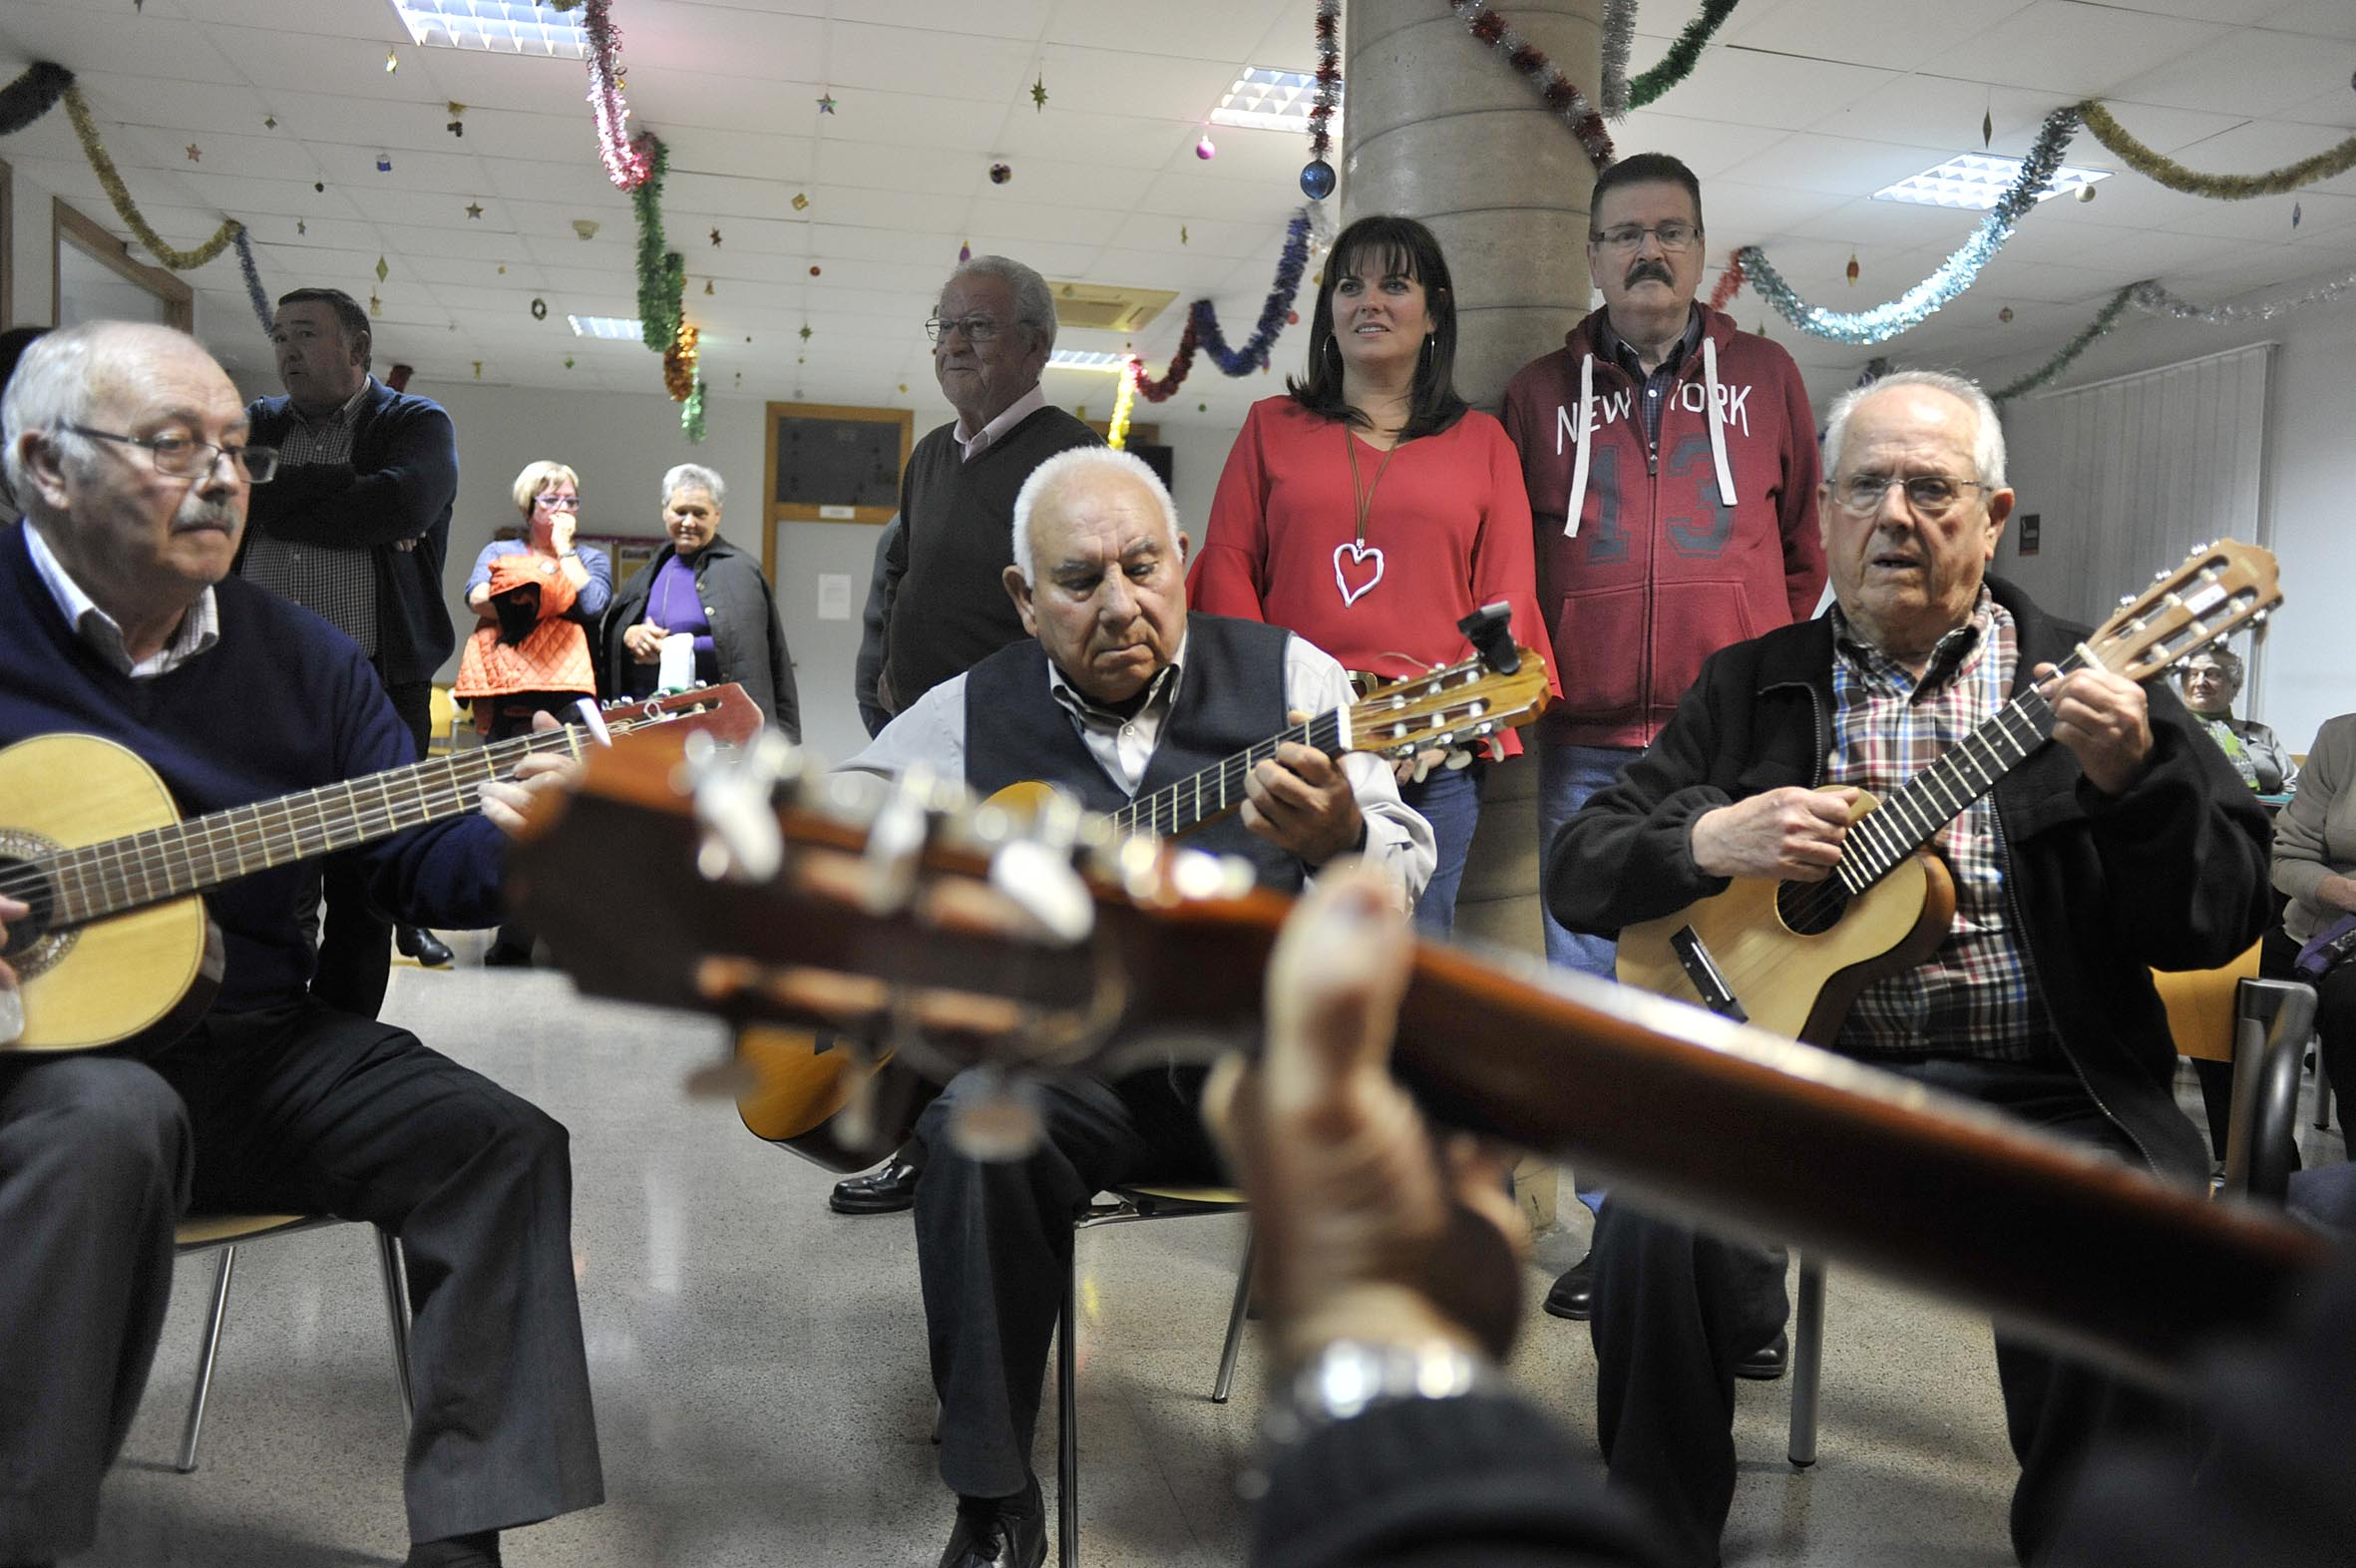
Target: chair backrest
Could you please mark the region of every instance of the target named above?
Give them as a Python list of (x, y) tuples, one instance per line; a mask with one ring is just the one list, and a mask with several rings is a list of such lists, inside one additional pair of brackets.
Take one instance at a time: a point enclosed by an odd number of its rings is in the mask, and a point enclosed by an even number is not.
[(2181, 972), (2153, 971), (2153, 979), (2164, 1005), (2171, 1036), (2180, 1055), (2230, 1063), (2235, 1059), (2235, 1024), (2236, 988), (2240, 980), (2258, 976), (2259, 944), (2254, 944), (2228, 965), (2208, 970)]
[(457, 703), (448, 685), (438, 682), (432, 686), (430, 709), (429, 755), (447, 755), (453, 747), (453, 734), (457, 708)]

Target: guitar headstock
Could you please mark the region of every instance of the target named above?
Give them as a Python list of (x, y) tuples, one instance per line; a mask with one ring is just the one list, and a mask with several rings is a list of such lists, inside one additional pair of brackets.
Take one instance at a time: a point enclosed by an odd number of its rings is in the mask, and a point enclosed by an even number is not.
[(2282, 601), (2275, 559), (2267, 550), (2231, 541), (2196, 547), (2177, 568), (2160, 573), (2152, 586), (2127, 599), (2088, 640), (2087, 647), (2099, 665), (2139, 682), (2150, 680), (2177, 660), (2221, 638), (2245, 623), (2258, 624)]
[(1533, 720), (1550, 699), (1546, 666), (1540, 655), (1524, 645), (1511, 670), (1497, 670), (1480, 656), (1376, 688), (1349, 708), (1343, 740), (1347, 749), (1403, 758), (1425, 749), (1455, 748)]
[(724, 744), (741, 747), (749, 744), (766, 729), (763, 714), (739, 683), (699, 686), (645, 698), (621, 699), (599, 705), (598, 713), (610, 735), (664, 733), (683, 742), (690, 734), (705, 734)]

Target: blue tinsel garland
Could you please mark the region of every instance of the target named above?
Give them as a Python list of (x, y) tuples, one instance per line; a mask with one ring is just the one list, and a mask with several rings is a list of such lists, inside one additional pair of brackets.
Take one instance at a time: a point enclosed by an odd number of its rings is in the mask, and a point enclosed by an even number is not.
[(1207, 298), (1194, 301), (1189, 315), (1201, 346), (1225, 374), (1236, 378), (1268, 365), (1273, 342), (1286, 325), (1306, 269), (1310, 243), (1311, 218), (1305, 206), (1292, 217), (1277, 273), (1252, 338), (1238, 348), (1229, 349), (1221, 332), (1213, 303)]
[(235, 232), (232, 241), (252, 307), (255, 311), (264, 335), (268, 335), (273, 326), (271, 302), (259, 276), (247, 229), (241, 226)]

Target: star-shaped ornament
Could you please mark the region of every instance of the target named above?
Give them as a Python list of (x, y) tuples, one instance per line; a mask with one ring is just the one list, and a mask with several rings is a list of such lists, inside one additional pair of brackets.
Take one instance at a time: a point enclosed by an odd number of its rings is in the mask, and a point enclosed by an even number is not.
[(816, 100), (819, 112), (824, 115), (836, 115), (836, 101), (830, 92)]
[(813, 336), (813, 330), (806, 322), (799, 330), (799, 336), (805, 344)]
[(791, 204), (796, 211), (806, 210), (810, 204), (810, 199), (806, 194), (797, 193), (793, 198)]
[(274, 130), (277, 125), (274, 115), (266, 115), (263, 124), (266, 130)]
[(197, 145), (193, 143), (186, 146), (186, 160), (193, 163), (200, 162), (201, 153)]
[(1030, 91), (1034, 104), (1034, 112), (1043, 112), (1043, 108), (1049, 96), (1043, 85), (1043, 72), (1035, 81)]
[(709, 231), (709, 243), (716, 248), (722, 244), (722, 234), (715, 224)]
[(465, 210), (470, 220), (480, 219), (484, 210), (483, 206), (478, 202), (470, 201)]
[(307, 234), (307, 221), (302, 219), (298, 219), (297, 226), (298, 235)]

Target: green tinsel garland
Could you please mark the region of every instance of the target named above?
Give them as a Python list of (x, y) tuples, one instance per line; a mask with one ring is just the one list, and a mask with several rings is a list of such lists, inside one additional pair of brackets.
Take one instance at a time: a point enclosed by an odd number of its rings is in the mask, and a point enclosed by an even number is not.
[(2044, 365), (1990, 394), (1992, 400), (1999, 403), (2041, 387), (2056, 377), (2098, 339), (2110, 331), (2126, 307), (2139, 284), (2132, 284), (2117, 293), (2085, 328)]
[(1701, 51), (1738, 4), (1738, 0), (1706, 0), (1701, 15), (1689, 22), (1658, 65), (1630, 80), (1628, 101), (1631, 108), (1646, 107), (1683, 81), (1695, 68)]
[(2307, 160), (2265, 173), (2246, 176), (2201, 175), (2161, 155), (2130, 135), (2101, 103), (2090, 101), (2079, 107), (2085, 124), (2106, 149), (2141, 174), (2170, 189), (2214, 199), (2234, 200), (2286, 194), (2320, 180), (2331, 178), (2356, 166), (2356, 135)]
[(667, 147), (649, 132), (640, 135), (651, 156), (648, 176), (630, 195), (637, 222), (638, 305), (642, 324), (642, 342), (657, 354), (666, 351), (675, 340), (683, 315), (684, 263), (682, 254), (665, 248), (659, 198), (667, 168)]
[(682, 405), (681, 422), (682, 430), (691, 444), (702, 444), (706, 435), (705, 402), (706, 383), (698, 376), (689, 396)]

